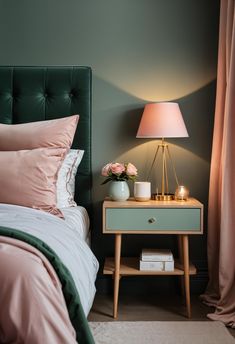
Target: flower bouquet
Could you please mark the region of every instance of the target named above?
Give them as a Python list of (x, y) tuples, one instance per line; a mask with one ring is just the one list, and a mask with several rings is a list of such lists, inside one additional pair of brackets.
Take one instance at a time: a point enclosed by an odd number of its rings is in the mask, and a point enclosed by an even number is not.
[(107, 177), (107, 178), (102, 184), (102, 185), (107, 183), (111, 181), (126, 181), (128, 180), (135, 181), (136, 178), (138, 173), (137, 174), (137, 169), (133, 164), (129, 163), (120, 163), (114, 162), (116, 163), (109, 163), (105, 165), (102, 169), (102, 173), (101, 171), (102, 176)]

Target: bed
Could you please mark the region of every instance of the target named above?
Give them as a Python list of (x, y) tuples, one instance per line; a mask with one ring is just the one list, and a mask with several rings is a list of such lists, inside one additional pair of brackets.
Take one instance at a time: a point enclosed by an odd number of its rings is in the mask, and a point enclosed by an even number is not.
[[(77, 343), (94, 343), (86, 318), (95, 296), (95, 281), (98, 268), (98, 263), (89, 246), (90, 240), (89, 222), (92, 217), (91, 194), (92, 181), (91, 174), (91, 69), (87, 67), (0, 67), (0, 259), (0, 343), (47, 343), (52, 344)], [(47, 181), (53, 190), (46, 190), (48, 204), (54, 196), (58, 202), (53, 207), (43, 203), (40, 198), (44, 191), (45, 187), (41, 169), (40, 161), (53, 162), (47, 168), (49, 172)], [(65, 146), (47, 147), (53, 142), (53, 135), (57, 138), (70, 124), (66, 123), (72, 123), (74, 132)], [(28, 147), (25, 141), (29, 132), (30, 142), (37, 140), (37, 136), (38, 126), (47, 142), (43, 145)], [(69, 183), (62, 184), (69, 175), (73, 191), (67, 190)], [(55, 124), (53, 133), (51, 128), (52, 136), (47, 135), (47, 127)], [(30, 203), (34, 194), (40, 204), (35, 206)], [(76, 171), (74, 163), (80, 156)], [(62, 199), (68, 192), (68, 200)], [(18, 136), (18, 127), (22, 137)], [(70, 170), (66, 165), (70, 163)], [(6, 133), (9, 128), (8, 137)], [(59, 189), (59, 178), (61, 182)]]

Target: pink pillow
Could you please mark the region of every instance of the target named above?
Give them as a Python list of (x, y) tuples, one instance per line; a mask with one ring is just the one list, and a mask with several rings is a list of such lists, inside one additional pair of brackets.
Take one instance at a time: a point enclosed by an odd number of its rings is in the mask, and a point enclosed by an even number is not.
[(63, 217), (62, 213), (56, 207), (56, 188), (57, 174), (63, 160), (67, 151), (65, 148), (39, 148), (34, 150), (8, 151), (0, 152), (0, 203), (14, 204), (43, 210), (60, 217)]
[(79, 118), (79, 114), (67, 117), (58, 119), (43, 121), (33, 122), (22, 124), (15, 124), (11, 125), (7, 124), (0, 124), (0, 151), (14, 151), (18, 150), (31, 149), (43, 147), (61, 147), (70, 148), (72, 144), (73, 139), (76, 129)]

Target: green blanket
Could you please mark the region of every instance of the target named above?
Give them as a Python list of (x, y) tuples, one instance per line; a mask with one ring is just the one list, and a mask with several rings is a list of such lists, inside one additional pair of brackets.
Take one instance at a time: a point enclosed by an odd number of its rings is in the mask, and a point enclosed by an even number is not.
[(25, 242), (33, 246), (43, 253), (53, 266), (62, 285), (62, 289), (68, 310), (71, 322), (73, 326), (76, 331), (77, 336), (77, 340), (79, 344), (95, 344), (85, 315), (80, 301), (79, 295), (71, 275), (67, 268), (63, 264), (59, 258), (53, 250), (49, 246), (39, 239), (31, 235), (21, 231), (14, 229), (3, 227), (0, 226), (0, 235), (14, 238)]

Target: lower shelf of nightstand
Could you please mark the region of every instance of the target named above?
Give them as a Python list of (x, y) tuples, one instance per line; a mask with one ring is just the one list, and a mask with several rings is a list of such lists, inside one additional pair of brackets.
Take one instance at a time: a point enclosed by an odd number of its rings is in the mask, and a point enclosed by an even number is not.
[[(137, 275), (184, 275), (183, 266), (183, 265), (176, 260), (175, 261), (175, 267), (174, 271), (147, 271), (139, 270), (139, 258), (127, 257), (123, 257), (121, 258), (120, 267), (120, 275), (124, 276)], [(109, 257), (105, 259), (105, 263), (103, 271), (103, 274), (111, 275), (113, 274), (115, 269), (114, 259), (113, 257)], [(196, 269), (194, 265), (190, 263), (190, 275), (192, 275), (196, 274)]]

